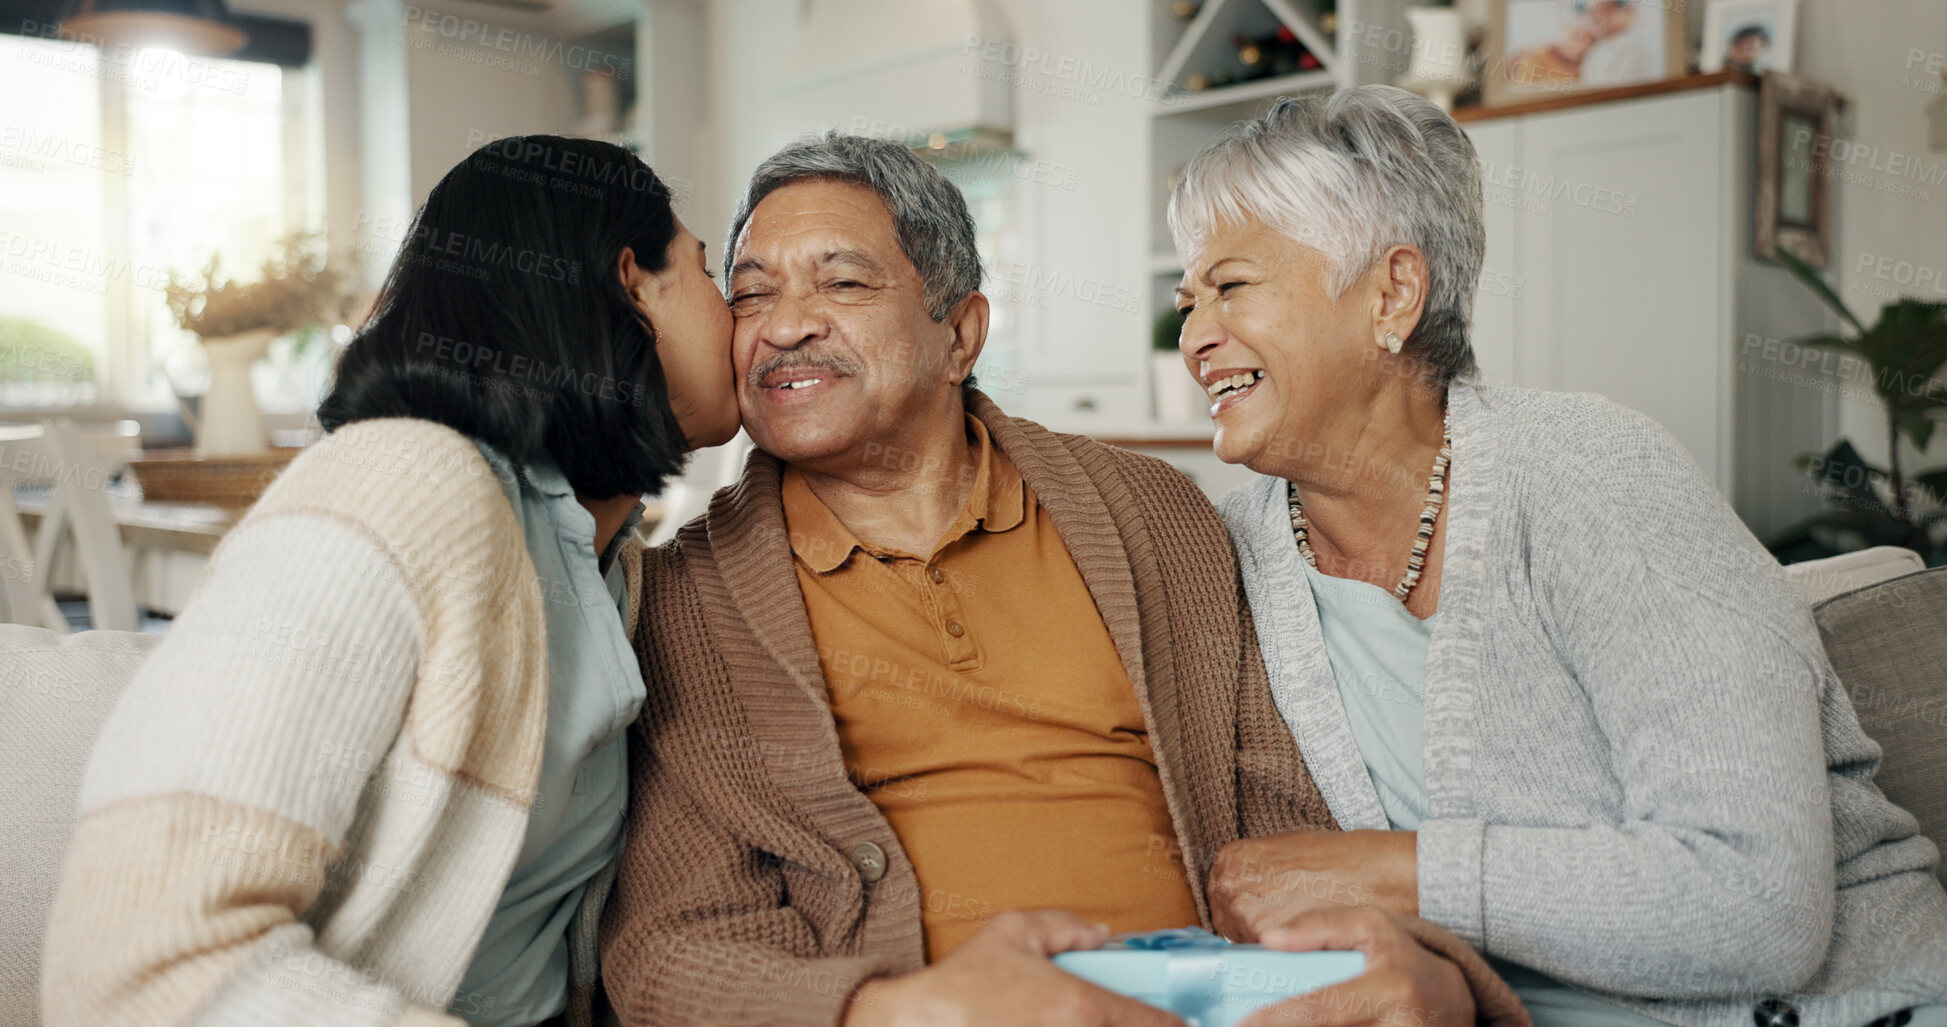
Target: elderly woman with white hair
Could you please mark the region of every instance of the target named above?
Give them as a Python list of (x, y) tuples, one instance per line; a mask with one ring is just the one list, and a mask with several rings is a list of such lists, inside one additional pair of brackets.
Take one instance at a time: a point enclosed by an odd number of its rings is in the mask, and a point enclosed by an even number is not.
[(1345, 897), (1439, 922), (1490, 955), (1542, 1024), (1947, 1025), (1947, 952), (1947, 897), (1931, 872), (1939, 851), (1872, 783), (1880, 750), (1860, 729), (1803, 601), (1671, 436), (1651, 420), (1597, 397), (1479, 384), (1468, 336), (1485, 243), (1476, 152), (1456, 124), (1429, 102), (1385, 86), (1277, 103), (1194, 158), (1170, 200), (1169, 220), (1187, 269), (1178, 293), (1184, 360), (1210, 393), (1217, 455), (1261, 474), (1222, 503), (1241, 563), (1276, 701), (1343, 832), (1306, 832), (1238, 842), (1221, 854), (1210, 881), (1215, 922), (1230, 937), (1249, 940)]

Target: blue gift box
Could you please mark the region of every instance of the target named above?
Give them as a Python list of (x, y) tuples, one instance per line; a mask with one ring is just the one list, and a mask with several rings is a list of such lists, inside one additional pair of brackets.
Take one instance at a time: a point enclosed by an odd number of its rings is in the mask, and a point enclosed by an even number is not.
[(1365, 956), (1358, 952), (1283, 952), (1252, 945), (1233, 944), (1197, 928), (1124, 936), (1097, 950), (1065, 952), (1053, 957), (1058, 967), (1102, 987), (1177, 1014), (1191, 1027), (1232, 1027), (1254, 1010), (1290, 997), (1352, 979), (1364, 971)]

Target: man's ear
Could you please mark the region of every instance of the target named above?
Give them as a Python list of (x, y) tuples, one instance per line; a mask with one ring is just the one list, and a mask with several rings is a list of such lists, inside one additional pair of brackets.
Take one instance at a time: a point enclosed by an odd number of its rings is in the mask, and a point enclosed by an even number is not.
[(971, 374), (985, 343), (989, 326), (990, 304), (982, 292), (971, 292), (949, 315), (947, 325), (952, 331), (951, 346), (948, 356), (948, 376), (950, 383), (956, 386)]

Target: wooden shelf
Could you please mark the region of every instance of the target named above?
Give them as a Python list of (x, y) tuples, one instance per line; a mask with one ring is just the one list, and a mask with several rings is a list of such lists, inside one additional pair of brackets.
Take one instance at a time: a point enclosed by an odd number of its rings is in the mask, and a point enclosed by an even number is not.
[[(1281, 26), (1295, 35), (1323, 67), (1230, 84), (1194, 93), (1173, 93), (1149, 105), (1149, 253), (1142, 258), (1149, 273), (1144, 281), (1148, 309), (1159, 314), (1170, 305), (1176, 280), (1182, 273), (1164, 217), (1171, 177), (1199, 152), (1239, 122), (1261, 115), (1276, 97), (1310, 95), (1338, 87), (1390, 81), (1405, 70), (1408, 55), (1396, 41), (1411, 38), (1405, 11), (1426, 0), (1334, 0), (1335, 28), (1327, 32), (1321, 15), (1327, 0), (1206, 0), (1188, 23), (1172, 19), (1160, 0), (1152, 0), (1149, 55), (1155, 78), (1177, 91), (1192, 74), (1218, 76), (1247, 74), (1232, 40), (1238, 33), (1254, 39)], [(1159, 433), (1138, 429), (1102, 433), (1123, 445), (1208, 448), (1210, 427), (1201, 424)]]
[(1468, 123), (1626, 100), (1649, 96), (1711, 88), (1726, 84), (1737, 84), (1755, 88), (1759, 81), (1757, 77), (1741, 71), (1724, 71), (1710, 74), (1697, 74), (1629, 86), (1573, 92), (1494, 107), (1471, 106), (1454, 109), (1453, 116), (1457, 122)]
[(1225, 86), (1187, 95), (1180, 99), (1159, 102), (1155, 112), (1160, 116), (1204, 111), (1236, 104), (1243, 104), (1279, 96), (1332, 88), (1338, 84), (1336, 73), (1330, 70), (1318, 69), (1288, 75)]

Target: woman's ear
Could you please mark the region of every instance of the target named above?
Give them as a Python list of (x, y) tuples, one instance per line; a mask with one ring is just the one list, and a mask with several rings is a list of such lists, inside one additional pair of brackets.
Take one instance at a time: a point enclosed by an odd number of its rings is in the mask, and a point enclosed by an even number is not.
[(1380, 264), (1379, 299), (1375, 334), (1382, 340), (1387, 333), (1394, 333), (1403, 339), (1409, 339), (1423, 316), (1430, 286), (1430, 268), (1424, 255), (1417, 247), (1401, 244), (1390, 247), (1383, 256)]
[(632, 247), (624, 246), (618, 256), (617, 269), (624, 290), (637, 309), (638, 315), (647, 330), (654, 336), (655, 331), (651, 308), (651, 288), (656, 276), (637, 265)]
[(618, 271), (624, 290), (642, 313), (646, 321), (649, 317), (649, 309), (655, 291), (652, 287), (657, 280), (657, 276), (641, 267), (637, 262), (632, 247), (624, 246), (620, 252), (617, 263)]
[(633, 248), (625, 245), (621, 250), (617, 262), (618, 274), (625, 290), (631, 293), (636, 293), (644, 278), (649, 277), (648, 273), (642, 270), (637, 263)]

